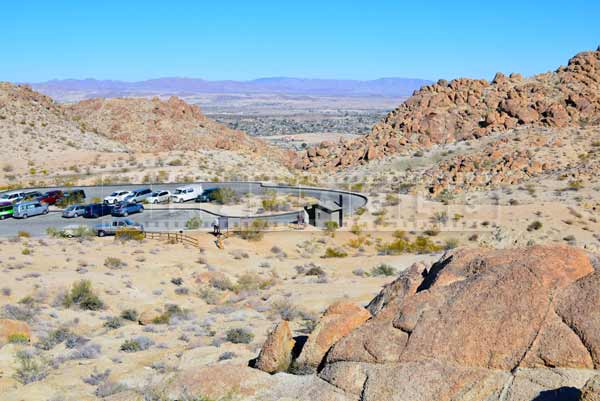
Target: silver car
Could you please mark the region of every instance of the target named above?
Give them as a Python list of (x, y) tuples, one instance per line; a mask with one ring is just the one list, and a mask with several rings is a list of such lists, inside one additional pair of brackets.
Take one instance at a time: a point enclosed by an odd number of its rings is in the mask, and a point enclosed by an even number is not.
[(48, 213), (48, 205), (37, 201), (33, 201), (29, 202), (25, 202), (16, 204), (13, 209), (13, 218), (21, 218), (25, 219), (32, 216), (46, 214)]
[(152, 195), (152, 190), (149, 188), (143, 188), (132, 191), (132, 193), (124, 198), (124, 201), (135, 203), (141, 202)]
[(62, 217), (67, 218), (73, 218), (78, 217), (83, 215), (85, 211), (85, 205), (71, 205), (64, 210), (62, 214)]

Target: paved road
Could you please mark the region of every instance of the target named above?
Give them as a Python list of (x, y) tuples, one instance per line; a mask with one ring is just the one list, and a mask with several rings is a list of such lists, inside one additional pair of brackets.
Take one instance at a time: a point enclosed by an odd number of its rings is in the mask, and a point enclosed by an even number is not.
[[(358, 208), (364, 206), (367, 202), (367, 198), (358, 194), (335, 190), (303, 187), (276, 186), (252, 182), (234, 182), (222, 183), (202, 182), (191, 184), (115, 185), (107, 186), (72, 187), (74, 189), (83, 189), (86, 193), (88, 201), (94, 198), (103, 198), (118, 189), (132, 189), (148, 187), (155, 189), (173, 190), (178, 187), (186, 185), (202, 185), (203, 189), (212, 188), (230, 188), (240, 194), (261, 194), (267, 191), (275, 191), (280, 194), (290, 194), (314, 197), (323, 203), (339, 202), (341, 197), (343, 205), (344, 214), (348, 215)], [(203, 228), (209, 228), (216, 215), (214, 211), (202, 210), (202, 204), (193, 201), (170, 209), (168, 205), (155, 209), (147, 209), (142, 213), (129, 216), (131, 220), (144, 224), (145, 229), (155, 231), (175, 231), (185, 229), (185, 223), (192, 217), (201, 217)], [(59, 229), (71, 224), (84, 224), (92, 226), (102, 221), (114, 219), (111, 215), (96, 219), (64, 219), (58, 209), (52, 208), (48, 215), (31, 217), (27, 220), (9, 219), (0, 222), (0, 237), (15, 236), (21, 229), (35, 236), (44, 236), (48, 228), (53, 227)], [(242, 225), (256, 218), (267, 220), (272, 225), (285, 225), (296, 220), (301, 209), (286, 213), (281, 213), (265, 216), (228, 216), (230, 227), (236, 225)], [(31, 188), (42, 192), (53, 189), (65, 189), (58, 187)]]

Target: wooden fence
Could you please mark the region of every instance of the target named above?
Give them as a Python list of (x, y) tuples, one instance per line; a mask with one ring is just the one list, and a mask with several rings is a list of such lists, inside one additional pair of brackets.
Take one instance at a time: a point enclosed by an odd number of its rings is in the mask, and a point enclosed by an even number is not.
[(144, 231), (144, 238), (153, 239), (163, 240), (169, 243), (180, 243), (200, 248), (200, 242), (197, 238), (184, 234), (181, 231), (177, 232), (164, 232), (148, 231)]

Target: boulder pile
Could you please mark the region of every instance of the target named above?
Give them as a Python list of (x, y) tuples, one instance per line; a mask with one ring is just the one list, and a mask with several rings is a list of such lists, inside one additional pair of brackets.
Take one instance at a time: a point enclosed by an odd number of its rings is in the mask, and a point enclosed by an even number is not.
[(295, 164), (296, 168), (308, 170), (350, 166), (370, 161), (390, 154), (407, 153), (418, 148), (427, 148), (434, 144), (442, 144), (482, 137), (494, 132), (500, 132), (519, 127), (548, 127), (587, 126), (600, 124), (600, 48), (595, 51), (582, 52), (570, 59), (567, 66), (525, 79), (519, 74), (505, 75), (499, 72), (492, 81), (461, 78), (450, 81), (441, 80), (436, 83), (422, 88), (372, 128), (372, 132), (364, 137), (354, 140), (343, 140), (338, 143), (326, 142), (300, 153)]

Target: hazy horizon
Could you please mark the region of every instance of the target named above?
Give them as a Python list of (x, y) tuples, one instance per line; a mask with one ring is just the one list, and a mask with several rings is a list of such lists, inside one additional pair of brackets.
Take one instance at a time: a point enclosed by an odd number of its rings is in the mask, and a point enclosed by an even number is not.
[(540, 6), (516, 0), (509, 0), (500, 6), (473, 1), (453, 2), (433, 1), (425, 3), (381, 1), (350, 5), (340, 1), (322, 2), (308, 1), (300, 5), (267, 1), (256, 3), (233, 1), (225, 4), (185, 1), (170, 3), (147, 1), (84, 3), (66, 0), (56, 3), (34, 0), (25, 3), (11, 2), (4, 5), (5, 22), (0, 26), (0, 45), (3, 50), (3, 62), (0, 66), (0, 80), (15, 82), (44, 82), (49, 80), (88, 77), (106, 80), (141, 81), (159, 77), (201, 77), (207, 80), (227, 80), (246, 81), (260, 77), (294, 77), (328, 79), (370, 80), (382, 77), (412, 77), (434, 81), (440, 78), (466, 77), (491, 79), (497, 71), (521, 73), (526, 76), (555, 69), (578, 52), (597, 48), (600, 35), (600, 4), (574, 0), (566, 7)]

